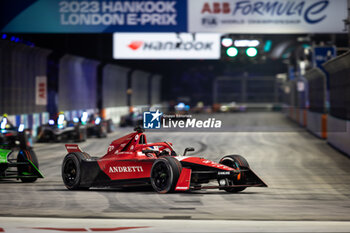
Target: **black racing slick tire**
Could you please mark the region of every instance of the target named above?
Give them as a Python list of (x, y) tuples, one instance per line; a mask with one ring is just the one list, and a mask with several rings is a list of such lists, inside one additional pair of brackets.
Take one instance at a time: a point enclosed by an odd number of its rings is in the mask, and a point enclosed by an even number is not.
[(86, 158), (87, 154), (80, 153), (76, 152), (78, 153), (71, 153), (69, 154), (64, 158), (61, 170), (62, 176), (63, 181), (67, 189), (72, 190), (85, 190), (89, 188), (87, 187), (81, 187), (80, 183), (81, 181), (81, 162), (83, 158)]
[[(219, 163), (236, 169), (240, 169), (249, 168), (249, 165), (246, 159), (240, 155), (227, 155), (222, 158)], [(234, 180), (233, 183), (235, 185), (242, 185), (246, 184), (246, 178), (243, 172), (240, 175), (240, 179), (238, 180)], [(246, 189), (246, 187), (235, 187), (233, 188), (229, 188), (223, 189), (226, 191), (231, 193), (235, 193), (240, 192)]]
[(98, 130), (97, 137), (100, 138), (106, 138), (107, 136), (107, 124), (104, 122), (103, 121), (99, 127), (98, 126), (97, 132)]
[[(24, 163), (28, 161), (29, 159), (39, 170), (39, 165), (37, 157), (35, 153), (32, 149), (25, 149), (21, 150), (20, 150), (17, 157), (17, 162), (20, 163)], [(32, 166), (25, 164), (21, 164), (17, 165), (17, 168), (19, 176), (21, 176), (24, 174), (29, 173), (33, 173), (32, 168), (33, 170)], [(31, 183), (36, 181), (38, 179), (35, 177), (20, 177), (20, 180), (24, 183)]]
[(86, 127), (76, 126), (75, 127), (75, 137), (74, 141), (77, 142), (82, 142), (86, 141), (87, 137), (87, 131)]
[(178, 180), (181, 173), (182, 167), (181, 163), (176, 159), (172, 157), (168, 156), (163, 156), (165, 157), (161, 157), (155, 161), (152, 167), (151, 172), (151, 182), (153, 189), (159, 193), (163, 193), (161, 194), (172, 192), (174, 191)]

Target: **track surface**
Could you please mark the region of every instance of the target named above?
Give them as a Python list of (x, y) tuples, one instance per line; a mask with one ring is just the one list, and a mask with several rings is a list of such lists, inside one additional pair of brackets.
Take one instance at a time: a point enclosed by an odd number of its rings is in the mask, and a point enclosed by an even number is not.
[(225, 220), (184, 220), (148, 219), (134, 220), (136, 219), (96, 219), (46, 218), (28, 218), (8, 217), (0, 217), (0, 221), (1, 225), (0, 232), (13, 233), (25, 232), (26, 233), (41, 233), (76, 232), (97, 232), (101, 233), (116, 232), (155, 233), (195, 233), (193, 232), (210, 233), (236, 232), (243, 233), (309, 233), (350, 233), (350, 222), (340, 221), (255, 221)]
[[(190, 193), (158, 194), (150, 190), (127, 190), (97, 189), (86, 191), (69, 191), (64, 187), (61, 177), (61, 163), (66, 153), (63, 143), (55, 144), (36, 144), (34, 148), (38, 156), (41, 169), (46, 178), (30, 185), (14, 181), (0, 181), (0, 216), (65, 217), (122, 218), (199, 219), (274, 220), (350, 221), (350, 160), (329, 146), (323, 141), (302, 130), (295, 124), (286, 119), (284, 115), (277, 113), (247, 113), (226, 115), (225, 126), (239, 132), (206, 133), (192, 132), (174, 132), (168, 133), (154, 131), (148, 134), (148, 142), (165, 141), (173, 142), (177, 151), (182, 152), (186, 146), (194, 146), (198, 152), (192, 152), (217, 162), (223, 155), (240, 154), (246, 157), (254, 171), (268, 184), (270, 188), (249, 188), (238, 194), (231, 194), (218, 190), (198, 191)], [(80, 144), (81, 148), (94, 156), (100, 156), (104, 154), (110, 142), (116, 138), (130, 132), (132, 128), (122, 129), (105, 139), (92, 139)]]

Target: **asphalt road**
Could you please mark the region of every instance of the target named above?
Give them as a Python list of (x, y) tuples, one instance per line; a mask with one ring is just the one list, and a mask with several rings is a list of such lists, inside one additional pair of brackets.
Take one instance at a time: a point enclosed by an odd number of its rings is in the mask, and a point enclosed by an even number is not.
[[(149, 218), (170, 219), (253, 220), (350, 221), (350, 159), (330, 147), (326, 142), (311, 135), (288, 120), (281, 113), (246, 113), (225, 115), (225, 132), (177, 132), (153, 131), (147, 134), (149, 142), (164, 141), (171, 141), (177, 150), (182, 152), (186, 146), (194, 146), (198, 152), (190, 153), (217, 161), (227, 154), (240, 154), (246, 157), (252, 168), (269, 186), (268, 188), (249, 188), (238, 194), (232, 194), (217, 190), (198, 191), (189, 193), (158, 194), (150, 189), (131, 190), (97, 189), (86, 191), (69, 191), (64, 187), (61, 177), (61, 163), (66, 153), (63, 143), (51, 144), (36, 144), (34, 148), (40, 161), (40, 168), (46, 178), (31, 184), (24, 184), (17, 181), (0, 181), (0, 216), (56, 217), (142, 219)], [(109, 144), (112, 140), (131, 131), (130, 127), (109, 135), (106, 139), (91, 139), (79, 145), (82, 149), (94, 156), (103, 156)]]
[(0, 232), (13, 233), (40, 233), (75, 232), (97, 232), (101, 233), (116, 232), (154, 233), (194, 233), (198, 232), (205, 233), (286, 233), (350, 233), (350, 222), (340, 221), (257, 221), (225, 220), (182, 220), (152, 219), (108, 219), (84, 218), (80, 219), (74, 218), (20, 218), (14, 217), (0, 217)]

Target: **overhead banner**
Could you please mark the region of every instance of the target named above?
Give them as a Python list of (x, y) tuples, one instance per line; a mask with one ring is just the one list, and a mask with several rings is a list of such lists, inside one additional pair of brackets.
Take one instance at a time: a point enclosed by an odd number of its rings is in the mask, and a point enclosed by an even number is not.
[(220, 59), (220, 34), (212, 33), (198, 33), (194, 34), (186, 33), (115, 33), (113, 36), (113, 55), (114, 59)]
[(315, 33), (345, 33), (344, 28), (345, 28), (343, 20), (347, 18), (347, 0), (253, 0), (189, 0), (189, 32), (208, 32), (239, 33), (284, 34)]
[(0, 27), (2, 32), (15, 33), (93, 33), (128, 32), (187, 32), (187, 0), (94, 0), (90, 1), (72, 0), (2, 0), (2, 5), (1, 14), (2, 20)]

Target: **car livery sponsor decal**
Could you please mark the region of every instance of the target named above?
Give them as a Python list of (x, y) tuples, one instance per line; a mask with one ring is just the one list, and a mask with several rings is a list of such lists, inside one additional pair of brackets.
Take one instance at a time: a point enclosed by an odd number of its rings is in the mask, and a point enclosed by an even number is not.
[(230, 172), (228, 171), (220, 171), (219, 170), (218, 175), (230, 175)]
[(0, 149), (0, 163), (8, 163), (7, 156), (10, 154), (11, 150)]
[(196, 157), (181, 156), (177, 157), (174, 158), (177, 158), (179, 161), (193, 163), (206, 166), (215, 168), (228, 171), (234, 170), (236, 170), (232, 168), (225, 165), (214, 162), (210, 160), (205, 159)]
[(176, 190), (188, 190), (188, 187), (176, 187)]
[(115, 173), (132, 172), (143, 172), (143, 170), (142, 166), (113, 166), (109, 167), (109, 173)]

